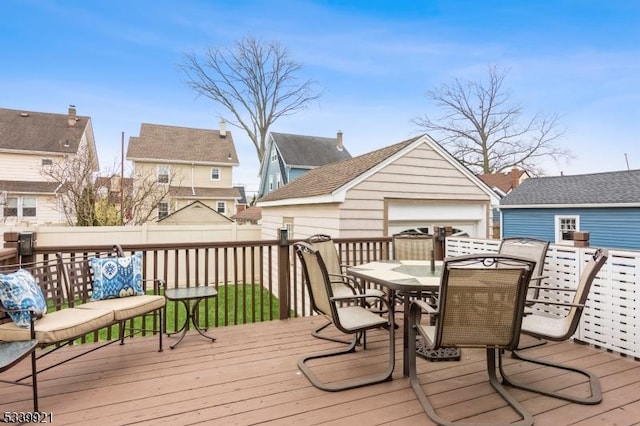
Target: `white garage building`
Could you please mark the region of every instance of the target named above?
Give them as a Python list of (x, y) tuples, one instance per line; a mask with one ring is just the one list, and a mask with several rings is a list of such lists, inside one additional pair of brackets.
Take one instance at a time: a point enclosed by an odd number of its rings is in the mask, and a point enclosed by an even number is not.
[(434, 226), (450, 226), (473, 237), (485, 238), (491, 235), (491, 205), (498, 205), (498, 199), (493, 191), (426, 134), (351, 159), (326, 165), (312, 170), (288, 184), (258, 200), (258, 206), (262, 208), (262, 237), (266, 239), (277, 238), (279, 228), (288, 227), (290, 238), (304, 238), (317, 233), (324, 233), (335, 237), (354, 238), (387, 236), (407, 229), (418, 228), (432, 234)]

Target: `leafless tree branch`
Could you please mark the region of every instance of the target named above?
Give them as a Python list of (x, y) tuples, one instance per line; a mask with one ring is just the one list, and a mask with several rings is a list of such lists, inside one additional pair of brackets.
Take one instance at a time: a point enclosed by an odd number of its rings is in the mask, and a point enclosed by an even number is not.
[(203, 59), (192, 53), (184, 55), (184, 60), (180, 67), (187, 77), (187, 84), (200, 95), (205, 96), (227, 109), (233, 117), (228, 123), (245, 130), (254, 145), (260, 162), (264, 153), (269, 127), (281, 117), (293, 114), (306, 108), (308, 103), (320, 97), (321, 93), (313, 91), (315, 80), (299, 81), (297, 75), (302, 69), (302, 65), (290, 59), (288, 50), (276, 42), (265, 43), (249, 36), (237, 42), (232, 49), (212, 48), (206, 51)]
[(523, 119), (523, 112), (520, 106), (510, 104), (511, 94), (504, 86), (507, 70), (499, 70), (495, 65), (488, 68), (488, 83), (455, 80), (452, 84), (446, 84), (427, 92), (427, 96), (442, 112), (442, 116), (436, 119), (426, 115), (413, 120), (419, 127), (436, 132), (441, 142), (458, 160), (477, 173), (486, 173), (499, 172), (517, 166), (536, 176), (544, 173), (538, 165), (543, 159), (551, 158), (555, 160), (571, 158), (571, 152), (556, 145), (564, 133), (560, 125), (558, 116), (538, 114), (528, 120)]

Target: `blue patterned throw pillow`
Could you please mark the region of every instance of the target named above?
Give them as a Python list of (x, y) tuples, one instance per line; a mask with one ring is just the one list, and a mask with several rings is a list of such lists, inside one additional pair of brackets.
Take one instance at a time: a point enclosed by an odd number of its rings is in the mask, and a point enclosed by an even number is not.
[(30, 315), (29, 311), (33, 311), (40, 315), (44, 315), (47, 310), (46, 302), (42, 292), (31, 273), (23, 268), (11, 274), (0, 274), (0, 300), (6, 309), (12, 309), (23, 310), (20, 312), (10, 312), (9, 315), (16, 325), (22, 327), (30, 327)]
[(135, 253), (135, 255), (124, 257), (90, 258), (89, 261), (92, 268), (94, 276), (91, 300), (99, 300), (140, 295), (144, 294), (142, 287), (142, 258), (141, 253)]

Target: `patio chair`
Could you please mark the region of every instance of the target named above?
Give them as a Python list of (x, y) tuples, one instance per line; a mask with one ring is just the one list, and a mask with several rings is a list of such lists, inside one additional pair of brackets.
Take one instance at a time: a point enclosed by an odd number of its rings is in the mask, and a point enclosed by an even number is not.
[[(376, 300), (375, 298), (383, 296), (384, 292), (377, 289), (366, 289), (361, 286), (359, 282), (352, 277), (346, 274), (346, 265), (340, 263), (339, 255), (333, 240), (329, 235), (321, 234), (317, 234), (308, 238), (307, 242), (313, 246), (320, 254), (326, 267), (330, 280), (334, 297), (346, 297), (358, 294), (366, 294), (373, 297), (360, 301), (370, 304)], [(311, 334), (316, 338), (348, 344), (350, 340), (343, 340), (319, 334), (333, 323), (329, 321), (311, 332)]]
[[(443, 268), (437, 309), (419, 299), (412, 301), (410, 310), (409, 361), (409, 371), (410, 383), (426, 414), (436, 423), (442, 425), (457, 424), (439, 416), (426, 395), (420, 383), (416, 362), (416, 339), (419, 334), (431, 349), (452, 348), (485, 348), (487, 369), (490, 383), (499, 394), (522, 418), (519, 422), (505, 424), (533, 425), (533, 418), (512, 395), (508, 393), (496, 376), (496, 355), (500, 361), (505, 349), (514, 350), (518, 344), (527, 288), (535, 263), (528, 259), (496, 254), (477, 254), (445, 259)], [(423, 325), (420, 321), (423, 310), (435, 318), (435, 325)]]
[[(294, 248), (301, 262), (311, 302), (312, 310), (328, 318), (335, 327), (343, 333), (353, 335), (347, 347), (341, 347), (324, 352), (305, 355), (298, 362), (298, 367), (315, 387), (328, 391), (339, 391), (387, 381), (391, 379), (395, 363), (395, 330), (392, 316), (388, 319), (356, 302), (373, 296), (366, 294), (355, 294), (341, 297), (335, 296), (326, 265), (319, 251), (310, 244), (304, 242), (294, 243)], [(355, 352), (355, 347), (360, 335), (366, 331), (374, 328), (385, 328), (389, 334), (389, 358), (386, 370), (382, 373), (341, 383), (328, 383), (321, 381), (306, 363), (311, 360)], [(385, 303), (385, 299), (379, 296), (380, 302)], [(366, 339), (362, 347), (366, 350)], [(352, 302), (345, 305), (341, 302)]]
[[(434, 236), (415, 232), (404, 232), (392, 235), (392, 248), (394, 260), (418, 260), (431, 261), (432, 271), (435, 267), (434, 248)], [(424, 296), (418, 292), (411, 292), (410, 298), (420, 298)], [(403, 296), (398, 294), (396, 298), (396, 303), (403, 303)], [(432, 304), (435, 303), (435, 295), (431, 294), (426, 297), (430, 300)]]
[(536, 263), (531, 280), (534, 285), (529, 287), (527, 299), (536, 299), (538, 295), (539, 291), (538, 287), (546, 277), (542, 275), (547, 252), (550, 243), (548, 241), (531, 237), (506, 237), (501, 240), (498, 253), (506, 255), (513, 255), (533, 259)]
[[(535, 261), (536, 265), (532, 275), (531, 282), (527, 295), (527, 299), (537, 299), (539, 290), (538, 287), (547, 276), (542, 275), (547, 252), (549, 245), (549, 241), (544, 240), (531, 237), (525, 237), (516, 236), (512, 237), (504, 237), (501, 241), (498, 252), (507, 255), (514, 255), (529, 258)], [(536, 339), (535, 341), (520, 345), (519, 349), (526, 349), (543, 345), (547, 342), (542, 339)], [(532, 304), (528, 301), (527, 304)]]
[[(521, 329), (522, 333), (551, 341), (564, 341), (570, 339), (576, 331), (592, 284), (597, 274), (606, 262), (609, 255), (607, 250), (598, 249), (588, 261), (583, 270), (576, 290), (539, 286), (541, 291), (545, 298), (533, 300), (534, 304), (530, 309), (538, 308), (547, 310), (551, 307), (565, 307), (564, 316), (538, 315), (534, 313), (525, 315)], [(540, 387), (517, 382), (508, 376), (500, 364), (500, 369), (504, 384), (573, 402), (590, 405), (597, 404), (602, 401), (599, 379), (592, 373), (587, 370), (552, 362), (523, 355), (519, 349), (512, 352), (514, 358), (539, 365), (556, 368), (577, 373), (589, 379), (590, 396), (585, 397), (575, 396), (556, 391), (547, 390)], [(572, 301), (568, 303), (563, 301), (560, 293), (574, 292), (574, 296)]]

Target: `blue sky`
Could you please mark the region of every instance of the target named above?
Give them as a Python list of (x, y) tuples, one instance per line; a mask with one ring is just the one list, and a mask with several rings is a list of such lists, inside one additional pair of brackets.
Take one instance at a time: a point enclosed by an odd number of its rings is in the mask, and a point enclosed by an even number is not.
[[(220, 116), (228, 115), (222, 108), (188, 88), (178, 67), (185, 52), (200, 54), (208, 47), (224, 47), (247, 35), (267, 41), (276, 40), (289, 49), (292, 58), (304, 65), (300, 77), (314, 79), (325, 93), (305, 111), (274, 123), (272, 131), (331, 137), (342, 129), (345, 145), (354, 156), (394, 143), (421, 132), (411, 120), (426, 113), (438, 113), (425, 96), (425, 91), (456, 79), (483, 80), (490, 64), (510, 69), (506, 82), (513, 102), (522, 106), (526, 117), (538, 113), (558, 114), (566, 131), (559, 143), (572, 151), (574, 158), (568, 162), (547, 161), (542, 166), (548, 175), (588, 173), (619, 170), (640, 168), (640, 0), (475, 1), (471, 0), (307, 1), (175, 0), (91, 0), (4, 0), (0, 2), (0, 107), (66, 114), (69, 103), (76, 105), (78, 114), (91, 116), (102, 168), (109, 169), (119, 162), (121, 134), (137, 137), (141, 122), (218, 129)], [(258, 161), (253, 146), (243, 131), (231, 127), (241, 164), (234, 174), (234, 184), (244, 184), (249, 192), (257, 190)]]

